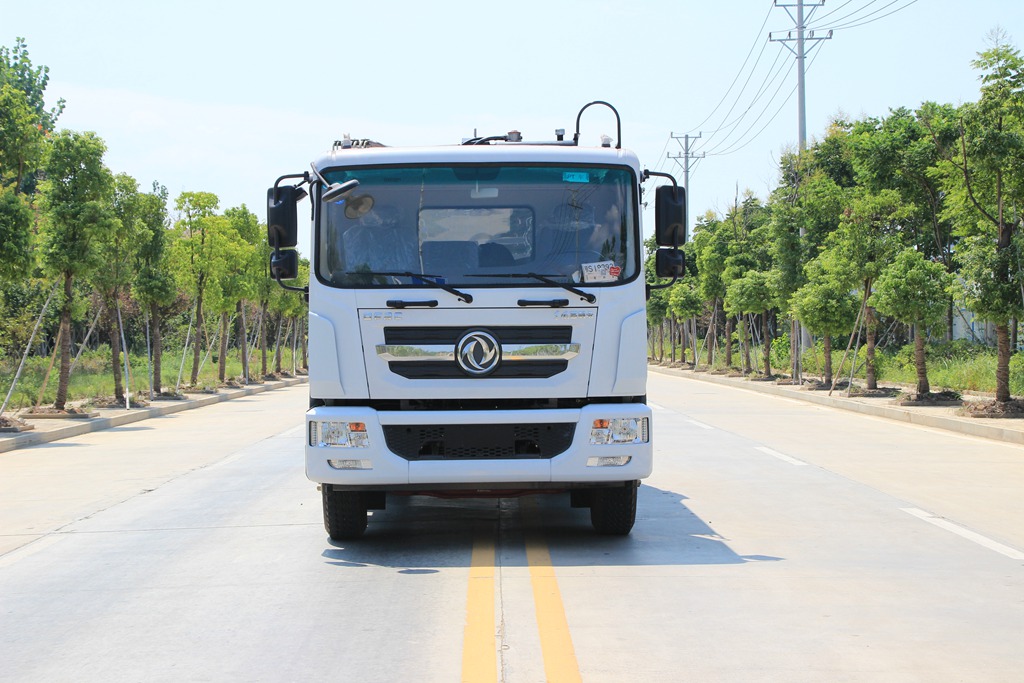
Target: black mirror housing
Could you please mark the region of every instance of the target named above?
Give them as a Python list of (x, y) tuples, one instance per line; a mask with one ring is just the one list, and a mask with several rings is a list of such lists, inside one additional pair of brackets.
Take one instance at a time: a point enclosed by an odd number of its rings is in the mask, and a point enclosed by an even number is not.
[(678, 249), (670, 248), (672, 249), (658, 249), (655, 258), (656, 258), (655, 265), (656, 275), (661, 278), (676, 278), (684, 276), (686, 268), (686, 264), (685, 253)]
[(297, 222), (297, 202), (306, 192), (292, 186), (280, 186), (268, 189), (267, 225), (269, 246), (276, 249), (290, 249), (295, 247), (298, 241)]
[(663, 185), (656, 188), (655, 201), (655, 223), (656, 241), (658, 246), (667, 247), (678, 246), (685, 242), (685, 214), (686, 210), (685, 189), (674, 185)]
[(299, 272), (299, 264), (298, 253), (295, 249), (281, 250), (275, 249), (270, 258), (270, 265), (271, 277), (276, 280), (288, 280), (297, 279)]

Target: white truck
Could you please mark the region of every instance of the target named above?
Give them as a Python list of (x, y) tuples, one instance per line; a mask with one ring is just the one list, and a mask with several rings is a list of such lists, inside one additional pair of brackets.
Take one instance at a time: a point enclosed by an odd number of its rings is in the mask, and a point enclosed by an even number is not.
[[(646, 404), (646, 298), (652, 286), (645, 277), (641, 218), (642, 184), (653, 174), (673, 180), (656, 189), (656, 276), (674, 279), (683, 274), (684, 195), (670, 175), (643, 171), (636, 156), (605, 136), (600, 147), (579, 145), (580, 118), (589, 106), (606, 102), (592, 102), (579, 111), (574, 138), (524, 142), (519, 133), (467, 139), (460, 145), (399, 148), (345, 138), (302, 173), (283, 175), (268, 192), (268, 237), (272, 249), (271, 274), (282, 286), (307, 293), (309, 305), (309, 409), (306, 414), (305, 463), (307, 477), (321, 487), (325, 528), (332, 539), (355, 539), (367, 529), (367, 510), (383, 509), (390, 495), (500, 497), (539, 493), (568, 493), (573, 507), (590, 507), (593, 528), (604, 534), (628, 534), (634, 523), (639, 481), (652, 473), (651, 410)], [(309, 286), (300, 288), (282, 283), (297, 276), (297, 203), (308, 193), (313, 206)]]

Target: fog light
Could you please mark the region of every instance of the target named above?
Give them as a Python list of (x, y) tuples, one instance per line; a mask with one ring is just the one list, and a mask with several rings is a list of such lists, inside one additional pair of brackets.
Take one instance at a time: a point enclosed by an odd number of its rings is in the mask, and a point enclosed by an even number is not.
[(615, 467), (627, 465), (631, 460), (631, 456), (597, 456), (595, 457), (589, 457), (587, 461), (587, 467)]
[(340, 470), (353, 470), (372, 469), (371, 465), (369, 460), (341, 459), (329, 459), (328, 463), (332, 468)]

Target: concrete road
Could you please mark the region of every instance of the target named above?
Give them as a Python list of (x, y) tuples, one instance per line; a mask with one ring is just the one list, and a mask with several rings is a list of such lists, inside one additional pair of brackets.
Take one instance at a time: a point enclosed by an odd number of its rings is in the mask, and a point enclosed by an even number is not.
[(322, 529), (319, 495), (302, 473), (300, 416), (305, 406), (305, 387), (286, 389), (0, 456), (0, 680), (5, 681), (497, 681), (1020, 681), (1024, 660), (1024, 449), (652, 373), (649, 397), (655, 408), (656, 472), (641, 488), (637, 526), (628, 538), (603, 538), (591, 532), (587, 511), (569, 509), (564, 496), (495, 501), (397, 500), (373, 516), (365, 539), (345, 545), (330, 543)]

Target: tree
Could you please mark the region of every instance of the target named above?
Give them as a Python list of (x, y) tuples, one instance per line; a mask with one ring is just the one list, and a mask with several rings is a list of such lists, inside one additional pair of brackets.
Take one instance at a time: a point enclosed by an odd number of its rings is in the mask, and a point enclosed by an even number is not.
[(762, 323), (764, 376), (771, 376), (770, 354), (771, 350), (771, 339), (769, 321), (769, 312), (775, 305), (774, 285), (770, 273), (766, 271), (750, 270), (731, 282), (728, 287), (726, 297), (727, 309), (731, 314), (741, 316), (745, 314), (762, 314)]
[[(695, 318), (701, 313), (703, 306), (703, 301), (698, 292), (695, 280), (692, 276), (687, 276), (668, 289), (668, 310), (679, 320), (687, 321)], [(697, 355), (696, 340), (694, 340), (693, 357), (695, 367), (697, 362)], [(685, 347), (681, 354), (681, 360), (685, 363)]]
[(993, 45), (971, 64), (981, 72), (981, 95), (978, 102), (963, 105), (960, 111), (958, 147), (950, 150), (941, 169), (946, 187), (952, 196), (946, 213), (956, 224), (956, 229), (963, 237), (957, 257), (961, 265), (962, 293), (969, 306), (979, 318), (995, 323), (997, 338), (996, 399), (1000, 403), (1010, 401), (1009, 368), (1011, 349), (1009, 323), (1024, 313), (1021, 303), (1022, 263), (1018, 253), (1017, 237), (1020, 219), (1013, 207), (1024, 206), (1024, 60), (1018, 50), (1008, 45), (1004, 34), (996, 33), (991, 36)]
[(709, 322), (709, 341), (707, 352), (707, 364), (711, 366), (713, 351), (717, 344), (717, 311), (719, 303), (724, 297), (726, 288), (722, 276), (728, 251), (728, 243), (725, 237), (722, 224), (711, 211), (698, 219), (694, 229), (688, 252), (693, 254), (693, 260), (697, 269), (697, 290), (703, 300), (710, 303), (712, 311)]
[(71, 324), (75, 278), (89, 275), (99, 264), (97, 244), (104, 234), (114, 229), (116, 221), (110, 206), (110, 195), (113, 184), (112, 175), (102, 161), (106, 148), (102, 140), (92, 132), (61, 131), (54, 139), (46, 166), (46, 178), (42, 188), (43, 223), (41, 255), (46, 272), (63, 280), (63, 298), (60, 322), (61, 336), (59, 381), (54, 406), (60, 410), (65, 409), (71, 364)]
[(121, 373), (121, 339), (122, 323), (120, 309), (122, 299), (132, 280), (142, 226), (139, 188), (136, 180), (127, 174), (118, 174), (114, 179), (112, 203), (113, 215), (118, 219), (115, 228), (104, 233), (95, 241), (102, 266), (91, 274), (90, 281), (98, 293), (105, 312), (104, 316), (111, 349), (111, 361), (115, 399), (120, 399), (126, 395)]
[(168, 230), (167, 201), (167, 189), (154, 181), (152, 192), (139, 195), (139, 218), (140, 226), (138, 248), (136, 252), (136, 273), (133, 286), (136, 298), (149, 311), (150, 327), (152, 333), (153, 391), (157, 394), (161, 393), (162, 353), (162, 321), (167, 310), (177, 299), (177, 291), (170, 270), (168, 246), (174, 234)]
[(258, 292), (257, 278), (263, 278), (263, 264), (257, 261), (262, 252), (258, 247), (261, 241), (265, 241), (265, 231), (254, 214), (244, 205), (224, 211), (230, 228), (225, 245), (225, 257), (231, 265), (222, 279), (223, 303), (221, 310), (221, 346), (219, 360), (219, 380), (225, 381), (229, 331), (227, 327), (229, 311), (233, 309), (237, 316), (237, 340), (242, 353), (243, 376), (248, 380), (247, 347), (247, 332), (244, 316), (244, 301), (255, 297)]
[[(955, 269), (952, 258), (954, 240), (951, 221), (942, 216), (946, 195), (939, 180), (933, 172), (943, 153), (954, 139), (951, 133), (953, 129), (947, 122), (952, 108), (926, 102), (916, 115), (906, 108), (894, 109), (886, 119), (867, 119), (855, 124), (850, 140), (858, 182), (875, 193), (888, 188), (899, 191), (901, 196), (913, 209), (905, 225), (908, 240), (924, 254), (938, 259), (950, 273)], [(952, 298), (947, 300), (947, 339), (952, 339)]]
[(216, 256), (216, 227), (220, 223), (214, 220), (219, 201), (215, 194), (203, 192), (184, 192), (176, 199), (176, 208), (183, 216), (174, 224), (177, 235), (172, 254), (175, 272), (181, 282), (182, 287), (194, 297), (194, 302), (196, 333), (190, 382), (193, 386), (197, 384), (202, 350), (201, 337), (205, 333), (204, 304), (211, 281), (215, 281), (216, 274), (221, 265)]
[[(859, 287), (865, 300), (870, 297), (876, 279), (885, 267), (904, 246), (903, 225), (911, 211), (896, 190), (883, 190), (875, 194), (863, 188), (858, 188), (837, 229), (826, 241), (826, 256), (835, 267), (834, 271), (842, 283), (850, 287)], [(876, 331), (876, 317), (873, 307), (868, 306), (863, 317), (866, 331), (866, 384), (868, 389), (877, 389), (877, 373), (875, 359)]]
[(928, 261), (915, 248), (908, 248), (899, 254), (894, 261), (885, 268), (877, 279), (875, 291), (871, 298), (871, 304), (882, 313), (914, 326), (915, 350), (915, 365), (917, 377), (917, 394), (921, 397), (930, 393), (925, 356), (925, 326), (941, 321), (945, 313), (952, 278), (942, 264)]
[(849, 284), (837, 273), (842, 271), (827, 261), (827, 255), (809, 262), (805, 268), (808, 281), (793, 294), (792, 303), (794, 313), (813, 335), (822, 335), (824, 355), (823, 379), (826, 385), (831, 386), (833, 382), (832, 349), (831, 341), (833, 336), (849, 334), (854, 329), (860, 303), (851, 291)]
[(45, 106), (45, 92), (49, 78), (49, 68), (45, 66), (33, 67), (24, 38), (18, 37), (13, 48), (0, 47), (0, 85), (8, 84), (24, 93), (28, 103), (35, 114), (37, 123), (46, 131), (52, 131), (58, 118), (63, 111), (65, 103), (63, 99), (58, 100), (57, 105), (48, 111)]

